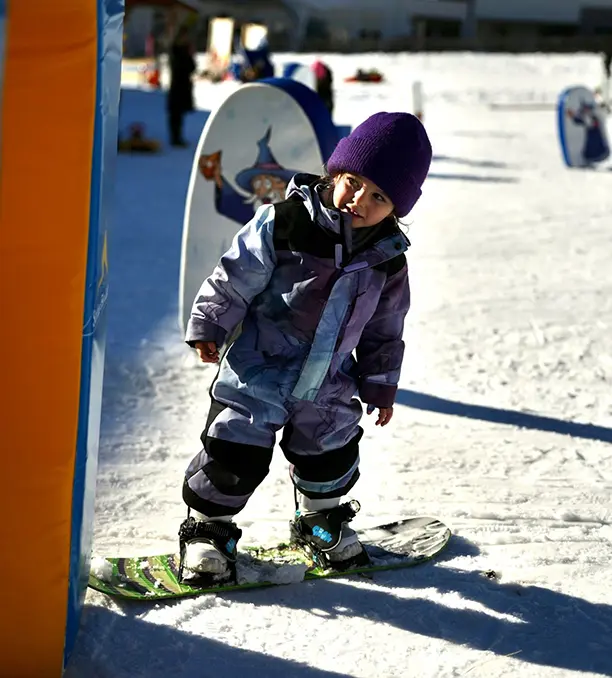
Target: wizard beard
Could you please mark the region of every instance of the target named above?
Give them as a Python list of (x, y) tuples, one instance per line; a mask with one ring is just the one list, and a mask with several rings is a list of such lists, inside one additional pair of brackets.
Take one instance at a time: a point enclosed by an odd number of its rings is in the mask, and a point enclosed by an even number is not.
[(245, 199), (245, 203), (252, 205), (254, 211), (257, 211), (261, 206), (280, 202), (285, 199), (284, 192), (276, 190), (271, 190), (262, 196), (254, 194)]

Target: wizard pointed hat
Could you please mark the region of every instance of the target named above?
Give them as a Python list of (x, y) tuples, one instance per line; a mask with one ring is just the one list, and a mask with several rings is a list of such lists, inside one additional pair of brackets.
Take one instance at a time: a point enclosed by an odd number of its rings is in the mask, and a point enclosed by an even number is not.
[(289, 170), (279, 165), (272, 152), (269, 146), (271, 131), (270, 126), (263, 137), (257, 142), (258, 148), (258, 156), (254, 165), (250, 168), (242, 170), (236, 175), (235, 180), (240, 187), (249, 192), (252, 192), (251, 180), (256, 176), (264, 174), (276, 176), (288, 182), (297, 172), (297, 170)]

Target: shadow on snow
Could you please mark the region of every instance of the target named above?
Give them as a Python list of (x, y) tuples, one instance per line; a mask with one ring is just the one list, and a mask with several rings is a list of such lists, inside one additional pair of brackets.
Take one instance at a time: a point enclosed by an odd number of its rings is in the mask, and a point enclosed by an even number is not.
[(556, 433), (573, 437), (612, 443), (612, 429), (591, 424), (583, 424), (530, 413), (471, 404), (446, 399), (410, 390), (399, 389), (395, 403), (415, 409), (429, 411), (447, 415), (455, 416), (530, 429)]
[[(386, 624), (408, 632), (457, 644), (538, 665), (610, 675), (612, 651), (612, 605), (592, 603), (578, 597), (534, 585), (504, 584), (488, 578), (481, 572), (449, 568), (445, 561), (479, 554), (478, 546), (456, 535), (435, 562), (392, 572), (379, 572), (374, 575), (375, 588), (354, 585), (365, 580), (351, 577), (221, 594), (231, 604), (243, 604), (257, 608), (268, 605), (310, 612), (325, 621), (346, 618), (361, 618), (373, 624)], [(345, 678), (344, 674), (325, 671), (300, 663), (226, 645), (219, 641), (192, 635), (174, 628), (144, 621), (141, 616), (152, 609), (151, 605), (127, 602), (118, 605), (120, 613), (94, 606), (86, 606), (81, 631), (66, 678), (78, 678), (85, 669), (89, 678), (122, 676), (155, 678), (168, 675), (169, 667), (177, 678), (200, 675), (204, 666), (229, 678), (241, 677), (246, 672), (267, 677)], [(198, 605), (184, 600), (157, 604), (157, 608)], [(286, 641), (291, 644), (293, 635), (301, 633), (299, 625), (286, 627)], [(471, 609), (457, 608), (457, 594)], [(223, 608), (214, 616), (218, 623), (223, 624)], [(197, 609), (188, 608), (188, 618), (197, 617)], [(402, 597), (401, 589), (413, 593), (410, 597)]]

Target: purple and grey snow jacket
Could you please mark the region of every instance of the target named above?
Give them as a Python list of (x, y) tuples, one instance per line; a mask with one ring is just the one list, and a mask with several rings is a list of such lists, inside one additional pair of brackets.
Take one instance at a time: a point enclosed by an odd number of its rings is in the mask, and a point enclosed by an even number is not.
[[(375, 227), (354, 230), (350, 226), (350, 217), (336, 209), (325, 207), (319, 198), (325, 184), (312, 175), (297, 174), (288, 186), (286, 202), (260, 207), (252, 220), (237, 233), (229, 250), (221, 258), (212, 275), (204, 281), (195, 299), (185, 341), (192, 346), (198, 341), (213, 341), (220, 347), (241, 323), (241, 330), (225, 357), (235, 353), (241, 374), (232, 374), (231, 382), (248, 390), (251, 375), (258, 375), (254, 382), (261, 382), (263, 371), (268, 384), (273, 385), (284, 398), (315, 401), (350, 400), (357, 392), (363, 402), (380, 408), (393, 406), (404, 353), (403, 328), (410, 301), (406, 254), (409, 243), (391, 217)], [(228, 368), (224, 358), (220, 376)]]

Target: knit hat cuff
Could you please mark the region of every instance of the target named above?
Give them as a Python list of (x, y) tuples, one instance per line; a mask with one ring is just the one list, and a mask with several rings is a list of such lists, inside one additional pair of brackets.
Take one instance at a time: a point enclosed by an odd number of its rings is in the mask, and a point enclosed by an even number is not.
[[(332, 176), (342, 172), (352, 172), (365, 177), (376, 184), (389, 198), (393, 202), (396, 215), (401, 218), (407, 215), (415, 205), (421, 195), (421, 190), (411, 176), (389, 174), (387, 167), (380, 167), (376, 158), (377, 148), (370, 139), (357, 137), (344, 137), (338, 143), (327, 164), (327, 170)], [(409, 182), (409, 188), (405, 185)]]

